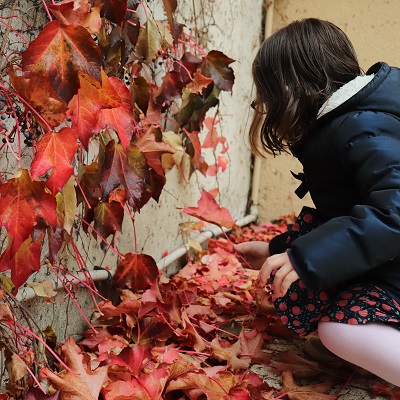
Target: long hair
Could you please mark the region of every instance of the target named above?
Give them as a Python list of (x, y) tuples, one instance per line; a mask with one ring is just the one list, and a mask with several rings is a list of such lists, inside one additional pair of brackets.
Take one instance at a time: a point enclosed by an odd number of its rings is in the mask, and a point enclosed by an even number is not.
[(308, 127), (317, 117), (318, 110), (331, 94), (343, 85), (362, 73), (353, 46), (344, 32), (332, 23), (312, 18), (296, 21), (281, 29), (265, 40), (259, 50), (253, 63), (252, 70), (256, 93), (256, 99), (252, 104), (255, 111), (249, 134), (250, 144), (254, 153), (261, 155), (260, 147), (264, 148), (270, 153), (275, 154), (286, 150), (290, 146), (302, 140), (306, 133)]

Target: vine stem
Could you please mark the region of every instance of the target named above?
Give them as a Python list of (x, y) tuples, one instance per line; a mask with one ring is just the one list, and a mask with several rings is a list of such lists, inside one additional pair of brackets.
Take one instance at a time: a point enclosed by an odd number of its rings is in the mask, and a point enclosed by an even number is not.
[(45, 346), (47, 350), (51, 353), (60, 364), (70, 372), (74, 374), (74, 375), (78, 375), (75, 371), (71, 370), (61, 359), (47, 344), (45, 341), (33, 332), (22, 325), (15, 321), (14, 322), (15, 326), (28, 333)]
[[(46, 11), (46, 13), (50, 21), (54, 20), (53, 19), (50, 12), (48, 8), (45, 0), (42, 0), (42, 3)], [(51, 3), (54, 4), (54, 2)]]
[(112, 250), (115, 255), (121, 258), (124, 258), (124, 256), (118, 252), (118, 250), (109, 243), (95, 228), (81, 217), (80, 216), (76, 214), (75, 217), (76, 217), (86, 224), (89, 228), (91, 228), (102, 241)]
[[(77, 302), (76, 298), (75, 297), (71, 291), (67, 286), (63, 284), (64, 289), (65, 289), (74, 303), (78, 310), (81, 315), (91, 329), (96, 333), (98, 333), (98, 332), (93, 326), (88, 319), (84, 313), (82, 309)], [(63, 280), (54, 268), (53, 270), (52, 268), (53, 272), (60, 281), (61, 282), (63, 282)]]

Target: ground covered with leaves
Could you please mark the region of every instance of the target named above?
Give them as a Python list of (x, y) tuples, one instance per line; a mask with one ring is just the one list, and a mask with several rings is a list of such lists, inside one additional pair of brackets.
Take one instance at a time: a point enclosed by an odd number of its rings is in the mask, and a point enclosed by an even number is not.
[[(257, 287), (257, 272), (243, 268), (232, 250), (232, 242), (224, 239), (210, 240), (208, 249), (197, 255), (175, 276), (168, 278), (162, 274), (144, 291), (136, 292), (126, 289), (121, 291), (119, 302), (105, 301), (99, 304), (101, 312), (94, 321), (94, 329), (87, 330), (78, 344), (70, 337), (58, 350), (66, 366), (56, 374), (57, 366), (41, 370), (42, 384), (47, 383), (50, 395), (45, 395), (38, 389), (32, 387), (26, 396), (27, 400), (40, 399), (102, 399), (106, 400), (203, 399), (215, 400), (286, 399), (296, 400), (309, 399), (328, 400), (340, 398), (377, 398), (378, 394), (394, 399), (400, 399), (400, 393), (369, 375), (364, 375), (351, 366), (340, 362), (329, 365), (310, 360), (301, 351), (302, 340), (291, 335), (281, 323), (272, 306), (269, 288)], [(231, 235), (233, 243), (248, 240), (268, 240), (286, 229), (286, 220), (275, 224), (269, 223), (244, 229)], [(362, 397), (345, 397), (357, 387), (364, 388)]]

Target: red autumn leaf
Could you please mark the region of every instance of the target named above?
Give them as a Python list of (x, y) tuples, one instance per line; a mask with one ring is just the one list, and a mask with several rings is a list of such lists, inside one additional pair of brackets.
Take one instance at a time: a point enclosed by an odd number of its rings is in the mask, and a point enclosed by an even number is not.
[(81, 71), (101, 82), (101, 64), (102, 56), (99, 48), (95, 43), (90, 34), (84, 27), (72, 25), (61, 27), (58, 21), (52, 21), (45, 26), (36, 39), (32, 41), (24, 53), (22, 59), (23, 72), (29, 72), (31, 76), (48, 76), (52, 87), (58, 97), (65, 102), (68, 103), (77, 92), (79, 87), (79, 81), (78, 72)]
[(33, 228), (41, 217), (48, 221), (52, 226), (54, 230), (57, 222), (56, 205), (56, 199), (50, 194), (45, 192), (45, 183), (32, 181), (28, 171), (23, 169), (17, 178), (12, 178), (0, 186), (0, 224), (5, 227), (7, 231), (12, 237), (12, 243), (10, 249), (10, 256), (12, 257), (18, 249), (31, 233)]
[(201, 71), (203, 75), (207, 77), (212, 78), (215, 84), (220, 90), (231, 91), (235, 79), (233, 69), (228, 65), (235, 61), (228, 57), (220, 51), (212, 50), (204, 57), (201, 66)]
[(202, 62), (202, 60), (196, 56), (191, 53), (188, 52), (184, 53), (179, 62), (174, 62), (174, 70), (179, 72), (182, 78), (184, 85), (190, 84), (193, 80), (193, 78)]
[(111, 383), (105, 387), (102, 391), (105, 400), (151, 400), (154, 398), (151, 398), (144, 387), (138, 382), (137, 378), (133, 377), (133, 378), (127, 381), (119, 380)]
[(202, 152), (202, 147), (198, 136), (198, 132), (194, 132), (190, 133), (186, 133), (190, 140), (190, 144), (186, 146), (189, 148), (187, 149), (192, 158), (191, 159), (194, 168), (200, 172), (204, 175), (206, 175), (208, 169), (208, 165), (204, 159)]
[(225, 153), (229, 148), (227, 141), (225, 137), (219, 136), (216, 127), (216, 125), (220, 122), (214, 118), (209, 117), (204, 119), (204, 123), (207, 129), (209, 130), (205, 139), (202, 146), (204, 148), (212, 148), (216, 150), (219, 143), (222, 147), (221, 154)]
[(95, 79), (84, 73), (79, 73), (79, 81), (80, 87), (77, 93), (68, 104), (69, 109), (67, 114), (72, 120), (72, 126), (78, 133), (79, 139), (86, 149), (88, 148), (89, 139), (103, 128), (105, 124), (101, 117), (101, 110), (120, 107), (123, 103), (119, 95), (110, 82), (108, 77), (102, 69), (102, 85)]
[(65, 120), (65, 114), (67, 107), (65, 103), (58, 99), (51, 87), (50, 82), (45, 76), (41, 77), (28, 78), (23, 76), (18, 76), (11, 66), (8, 70), (8, 75), (13, 86), (17, 93), (39, 112), (42, 117), (53, 127), (58, 126), (61, 122)]
[(202, 194), (197, 207), (187, 207), (183, 209), (183, 212), (194, 217), (201, 219), (201, 220), (215, 224), (221, 227), (232, 228), (235, 226), (235, 222), (232, 218), (228, 209), (219, 206), (212, 195), (210, 193), (203, 189)]
[(120, 25), (124, 21), (127, 10), (127, 0), (106, 0), (100, 2), (104, 2), (104, 6), (103, 6), (101, 15), (110, 21), (116, 24)]
[(68, 371), (55, 374), (47, 368), (41, 370), (42, 377), (49, 379), (53, 386), (61, 390), (62, 395), (62, 399), (75, 399), (98, 400), (101, 388), (108, 378), (107, 373), (108, 366), (99, 367), (93, 373), (89, 365), (90, 359), (88, 355), (82, 352), (70, 336), (65, 342), (61, 349), (63, 355), (63, 359), (68, 367), (74, 372), (74, 374)]
[(45, 395), (42, 390), (41, 390), (37, 388), (31, 387), (25, 396), (25, 400), (62, 400), (61, 393), (60, 391), (56, 391), (54, 394), (50, 395)]
[(48, 7), (51, 12), (55, 16), (62, 26), (73, 25), (77, 25), (85, 27), (91, 34), (98, 34), (100, 30), (101, 24), (100, 11), (103, 6), (99, 5), (90, 7), (88, 0), (65, 0), (54, 4), (49, 4)]
[(194, 73), (193, 77), (193, 81), (188, 84), (187, 88), (191, 90), (191, 92), (201, 94), (203, 89), (207, 87), (209, 84), (213, 82), (213, 79), (205, 76), (201, 74), (200, 70), (198, 70)]
[(150, 286), (157, 278), (159, 273), (156, 263), (151, 256), (144, 254), (127, 253), (117, 266), (113, 280), (113, 286), (123, 287), (126, 286), (134, 291), (143, 290)]
[(173, 154), (177, 151), (168, 144), (161, 141), (157, 141), (153, 128), (146, 131), (146, 132), (135, 144), (139, 149), (145, 156), (148, 164), (156, 173), (160, 175), (164, 175), (164, 170), (161, 163), (160, 159), (162, 155), (168, 153)]
[(15, 253), (11, 252), (11, 245), (4, 251), (0, 258), (0, 271), (11, 270), (11, 278), (16, 290), (23, 284), (24, 284), (33, 271), (39, 271), (41, 264), (40, 260), (41, 256), (41, 250), (44, 237), (44, 233), (34, 242), (30, 236), (20, 246)]
[(239, 358), (241, 351), (240, 341), (236, 341), (235, 343), (231, 344), (225, 341), (221, 341), (218, 335), (211, 341), (211, 347), (214, 355), (217, 360), (222, 361), (226, 361), (229, 368), (233, 371), (248, 368), (250, 364), (250, 359), (243, 359)]
[(155, 103), (164, 107), (170, 106), (174, 100), (174, 98), (180, 98), (182, 95), (182, 90), (184, 86), (181, 75), (176, 71), (170, 71), (166, 73), (163, 79), (163, 82), (158, 91), (154, 95), (154, 101)]
[(275, 398), (285, 394), (291, 400), (336, 400), (338, 396), (336, 395), (325, 394), (331, 389), (332, 385), (332, 381), (330, 380), (317, 384), (305, 386), (300, 386), (295, 383), (292, 373), (288, 369), (282, 373), (282, 389), (277, 393), (274, 394)]
[[(114, 201), (110, 203), (105, 202), (101, 202), (95, 207), (94, 212), (94, 229), (105, 239), (112, 234), (114, 238), (116, 232), (122, 232), (122, 225), (124, 214), (124, 210), (120, 203)], [(103, 251), (107, 251), (107, 245), (102, 241), (100, 245)], [(93, 232), (94, 236), (97, 235)]]
[(129, 146), (135, 125), (135, 122), (133, 118), (133, 112), (132, 99), (129, 90), (123, 82), (114, 77), (109, 77), (108, 86), (113, 88), (117, 92), (121, 102), (121, 106), (112, 108), (102, 109), (102, 115), (103, 119), (102, 126), (104, 127), (108, 125), (112, 127), (116, 132), (123, 147), (126, 148)]
[(63, 128), (58, 132), (49, 132), (43, 135), (37, 145), (37, 152), (31, 164), (31, 174), (33, 180), (47, 173), (51, 170), (51, 174), (46, 182), (46, 186), (51, 190), (54, 195), (58, 193), (74, 172), (74, 170), (71, 164), (78, 147), (77, 140), (77, 134), (73, 129), (67, 128)]
[(99, 160), (100, 168), (99, 182), (103, 192), (102, 198), (106, 201), (110, 193), (121, 185), (125, 188), (128, 203), (135, 211), (139, 210), (151, 197), (149, 185), (149, 179), (148, 166), (145, 157), (136, 146), (132, 144), (126, 151), (120, 144), (116, 144), (114, 141), (110, 141), (107, 145)]

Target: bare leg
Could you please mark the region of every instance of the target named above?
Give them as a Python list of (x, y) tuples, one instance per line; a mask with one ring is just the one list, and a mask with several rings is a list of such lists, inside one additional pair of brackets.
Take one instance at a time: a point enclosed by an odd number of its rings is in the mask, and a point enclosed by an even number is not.
[(322, 342), (330, 351), (341, 358), (367, 370), (395, 385), (400, 387), (400, 331), (388, 325), (380, 323), (373, 323), (362, 325), (351, 325), (333, 322), (320, 322), (318, 326), (319, 335)]

